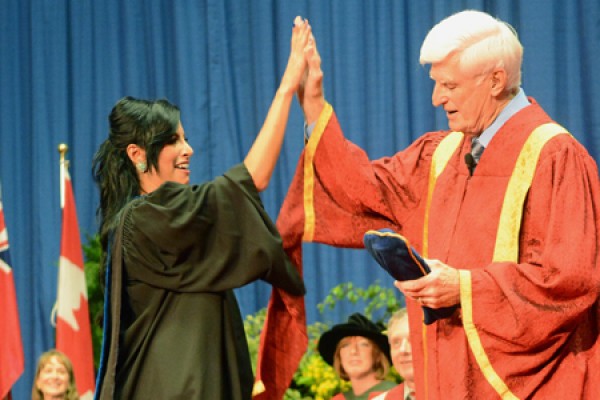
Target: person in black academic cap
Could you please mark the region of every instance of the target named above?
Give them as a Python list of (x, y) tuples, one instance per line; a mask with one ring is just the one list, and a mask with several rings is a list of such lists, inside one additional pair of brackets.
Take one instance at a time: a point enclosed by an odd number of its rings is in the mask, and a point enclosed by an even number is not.
[(385, 380), (390, 366), (390, 348), (386, 334), (382, 333), (384, 327), (376, 324), (360, 313), (354, 313), (348, 318), (347, 322), (336, 325), (330, 330), (323, 333), (318, 344), (318, 350), (322, 358), (329, 364), (333, 366), (336, 372), (342, 379), (350, 381), (352, 385), (352, 389), (334, 396), (331, 400), (366, 400), (395, 386), (395, 383)]

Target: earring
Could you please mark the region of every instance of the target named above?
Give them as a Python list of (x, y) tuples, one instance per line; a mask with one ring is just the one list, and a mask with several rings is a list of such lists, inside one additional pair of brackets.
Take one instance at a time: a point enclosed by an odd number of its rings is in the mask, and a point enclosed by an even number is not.
[(144, 172), (146, 172), (147, 166), (148, 165), (144, 162), (139, 162), (135, 164), (137, 165), (136, 166), (137, 170), (143, 173)]

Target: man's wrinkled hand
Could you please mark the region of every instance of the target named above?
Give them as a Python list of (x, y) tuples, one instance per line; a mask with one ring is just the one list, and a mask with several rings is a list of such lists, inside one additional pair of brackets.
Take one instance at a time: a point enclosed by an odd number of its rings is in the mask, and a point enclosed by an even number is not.
[(416, 301), (421, 305), (435, 309), (454, 306), (460, 303), (460, 283), (458, 270), (445, 264), (438, 260), (427, 259), (427, 263), (431, 269), (430, 273), (423, 277), (415, 280), (401, 281), (395, 281), (394, 285), (408, 297)]

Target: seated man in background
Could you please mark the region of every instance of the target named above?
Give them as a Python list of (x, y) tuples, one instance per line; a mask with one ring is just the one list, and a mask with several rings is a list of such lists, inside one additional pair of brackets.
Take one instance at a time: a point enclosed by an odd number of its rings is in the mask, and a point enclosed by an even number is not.
[(412, 351), (410, 342), (409, 323), (408, 314), (406, 308), (402, 308), (394, 313), (389, 320), (387, 333), (390, 346), (391, 359), (394, 366), (404, 381), (388, 391), (381, 394), (373, 398), (373, 400), (412, 400), (416, 399), (415, 393), (414, 376), (414, 372), (412, 360)]

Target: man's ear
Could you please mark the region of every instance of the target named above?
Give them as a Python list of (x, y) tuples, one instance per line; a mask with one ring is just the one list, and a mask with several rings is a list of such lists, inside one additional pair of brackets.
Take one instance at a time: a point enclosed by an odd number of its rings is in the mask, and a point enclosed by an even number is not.
[(507, 83), (507, 75), (505, 70), (501, 68), (494, 70), (491, 75), (491, 91), (492, 95), (496, 97), (501, 95), (505, 91)]
[(146, 154), (145, 149), (142, 148), (135, 144), (129, 144), (127, 147), (126, 151), (129, 158), (132, 162), (135, 165), (139, 163), (146, 163)]

